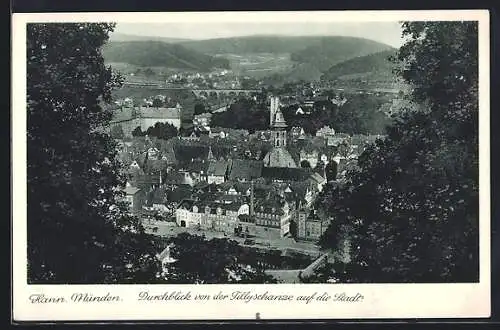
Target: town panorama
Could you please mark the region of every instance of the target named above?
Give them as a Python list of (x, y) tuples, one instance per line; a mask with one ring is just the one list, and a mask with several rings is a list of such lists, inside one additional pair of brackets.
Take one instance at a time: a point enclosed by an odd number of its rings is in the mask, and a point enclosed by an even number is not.
[[(297, 36), (257, 35), (197, 40), (120, 33), (120, 24), (32, 24), (28, 28), (28, 91), (30, 100), (29, 135), (29, 186), (35, 187), (29, 196), (29, 281), (36, 283), (304, 283), (477, 281), (477, 157), (474, 147), (478, 136), (472, 125), (477, 118), (477, 65), (477, 25), (460, 22), (405, 23), (398, 26), (397, 34), (411, 39), (400, 46), (376, 41), (377, 30), (363, 38), (343, 35)], [(462, 111), (462, 118), (446, 115), (442, 105), (451, 102)], [(438, 71), (459, 73), (447, 78), (430, 74)], [(48, 112), (47, 97), (53, 106), (64, 110)], [(67, 264), (75, 258), (82, 261), (73, 267)], [(443, 54), (458, 58), (453, 64)], [(457, 47), (467, 54), (452, 53)], [(429, 42), (410, 43), (427, 38)]]

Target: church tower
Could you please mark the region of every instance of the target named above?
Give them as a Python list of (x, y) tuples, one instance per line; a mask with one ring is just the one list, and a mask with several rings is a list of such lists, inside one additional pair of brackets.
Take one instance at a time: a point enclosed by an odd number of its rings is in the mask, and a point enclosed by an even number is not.
[(286, 130), (287, 126), (283, 115), (279, 107), (279, 97), (271, 97), (270, 114), (270, 119), (271, 137), (273, 145), (273, 149), (264, 157), (264, 166), (267, 167), (296, 168), (297, 166), (294, 160), (287, 149), (287, 134)]
[(278, 148), (282, 147), (286, 147), (287, 143), (287, 136), (286, 131), (287, 125), (285, 121), (284, 117), (279, 107), (279, 97), (271, 97), (271, 105), (270, 114), (271, 112), (270, 124), (273, 143), (273, 146)]

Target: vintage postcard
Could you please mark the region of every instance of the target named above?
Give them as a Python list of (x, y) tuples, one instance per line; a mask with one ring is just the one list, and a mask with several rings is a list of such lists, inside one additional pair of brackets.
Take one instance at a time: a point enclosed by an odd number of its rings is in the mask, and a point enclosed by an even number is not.
[(486, 10), (451, 10), (443, 11), (356, 11), (13, 14), (13, 101), (12, 105), (13, 249), (13, 321), (236, 320), (438, 318), (477, 318), (490, 316), (489, 14)]

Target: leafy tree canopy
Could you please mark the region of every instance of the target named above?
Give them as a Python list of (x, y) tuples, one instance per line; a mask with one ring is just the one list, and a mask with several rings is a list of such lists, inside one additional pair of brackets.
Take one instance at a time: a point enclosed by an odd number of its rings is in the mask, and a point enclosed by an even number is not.
[(124, 184), (123, 177), (120, 173), (113, 139), (99, 128), (108, 125), (112, 112), (101, 106), (102, 102), (110, 102), (112, 88), (119, 85), (122, 81), (104, 64), (101, 49), (115, 25), (109, 24), (52, 24), (30, 24), (27, 28), (27, 100), (28, 108), (27, 137), (28, 159), (27, 179), (28, 183), (28, 277), (30, 283), (111, 283), (125, 281), (138, 276), (145, 280), (144, 274), (153, 274), (147, 270), (156, 266), (149, 253), (150, 247), (147, 242), (141, 239), (142, 229), (137, 219), (124, 214), (116, 187)]
[(351, 171), (346, 186), (328, 186), (320, 202), (334, 217), (334, 221), (321, 240), (322, 246), (337, 249), (346, 240), (350, 241), (352, 261), (349, 276), (357, 281), (368, 282), (420, 282), (477, 281), (479, 265), (478, 242), (478, 94), (478, 71), (477, 22), (407, 22), (402, 25), (404, 35), (410, 39), (399, 50), (395, 59), (399, 65), (397, 73), (414, 87), (408, 98), (417, 106), (406, 109), (389, 129), (386, 140), (379, 140), (364, 152), (358, 160), (359, 171)]

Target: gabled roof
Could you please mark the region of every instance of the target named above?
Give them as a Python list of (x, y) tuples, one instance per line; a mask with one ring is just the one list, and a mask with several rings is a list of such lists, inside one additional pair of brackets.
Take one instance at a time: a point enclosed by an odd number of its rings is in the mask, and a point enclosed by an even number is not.
[(262, 177), (269, 179), (273, 179), (287, 181), (299, 181), (306, 180), (311, 174), (311, 169), (307, 168), (298, 168), (276, 167), (265, 167), (262, 171)]
[(237, 159), (233, 160), (229, 177), (231, 179), (244, 179), (249, 180), (261, 177), (262, 169), (263, 169), (263, 165), (262, 161), (250, 160), (246, 160)]
[(208, 164), (206, 161), (194, 160), (196, 161), (184, 163), (185, 164), (181, 167), (186, 171), (188, 171), (194, 173), (206, 173), (208, 168)]
[(209, 175), (219, 176), (223, 176), (226, 174), (228, 166), (228, 162), (226, 161), (211, 161), (208, 166), (207, 173)]
[(123, 191), (128, 195), (134, 195), (139, 191), (142, 189), (136, 187), (130, 186), (128, 186), (123, 189)]
[(196, 201), (188, 199), (183, 199), (179, 204), (177, 208), (180, 209), (192, 210), (192, 208)]
[(320, 183), (324, 182), (325, 178), (317, 172), (313, 172), (310, 176), (310, 179), (314, 181), (314, 182), (319, 184)]

